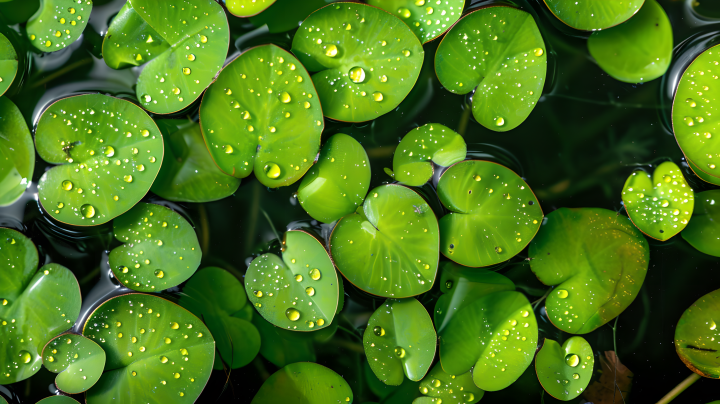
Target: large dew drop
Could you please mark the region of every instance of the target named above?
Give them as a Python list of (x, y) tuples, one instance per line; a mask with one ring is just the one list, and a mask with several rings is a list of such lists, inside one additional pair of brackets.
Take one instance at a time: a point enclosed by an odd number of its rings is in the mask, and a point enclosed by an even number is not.
[(293, 308), (288, 308), (285, 313), (287, 317), (290, 321), (296, 321), (300, 319), (300, 313), (297, 309)]
[(571, 367), (575, 367), (579, 365), (580, 360), (579, 356), (575, 354), (569, 354), (565, 357), (565, 361), (567, 365)]
[(569, 295), (568, 291), (563, 289), (561, 289), (557, 291), (557, 296), (562, 299), (564, 299), (568, 297)]
[(404, 358), (406, 354), (406, 352), (403, 347), (397, 346), (394, 351), (396, 356), (399, 358)]
[(373, 329), (374, 334), (377, 336), (384, 336), (385, 334), (385, 330), (380, 326), (375, 326)]
[(264, 170), (265, 174), (268, 178), (275, 179), (279, 178), (280, 177), (282, 173), (281, 169), (278, 164), (271, 162), (269, 162), (265, 165)]
[(94, 206), (93, 206), (89, 204), (85, 204), (81, 206), (81, 214), (86, 218), (91, 218), (95, 216), (96, 212)]
[(351, 80), (355, 83), (361, 83), (365, 81), (366, 75), (364, 69), (361, 67), (357, 66), (350, 69), (348, 74)]

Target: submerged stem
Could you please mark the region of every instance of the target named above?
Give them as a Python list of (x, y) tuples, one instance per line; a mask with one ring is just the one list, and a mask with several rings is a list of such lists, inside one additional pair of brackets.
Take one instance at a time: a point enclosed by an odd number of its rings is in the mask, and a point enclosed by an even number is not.
[(544, 295), (532, 303), (533, 305), (533, 311), (535, 311), (537, 307), (540, 303), (546, 299), (550, 292), (551, 292), (552, 288), (549, 288)]
[(675, 387), (673, 389), (657, 402), (657, 404), (665, 404), (669, 403), (680, 394), (698, 380), (702, 377), (696, 373), (693, 373)]
[(265, 210), (261, 208), (260, 209), (260, 210), (263, 214), (268, 222), (274, 233), (276, 237), (279, 242), (282, 242), (282, 240), (279, 235), (269, 216)]

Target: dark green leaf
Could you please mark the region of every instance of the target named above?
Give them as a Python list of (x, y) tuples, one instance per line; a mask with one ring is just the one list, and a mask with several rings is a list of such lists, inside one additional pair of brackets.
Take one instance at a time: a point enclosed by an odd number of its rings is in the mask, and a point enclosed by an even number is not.
[(276, 0), (225, 0), (224, 2), (229, 12), (238, 17), (248, 17), (256, 15), (262, 12), (275, 3)]
[(26, 26), (27, 35), (32, 45), (37, 49), (44, 52), (51, 52), (63, 49), (68, 46), (81, 36), (89, 20), (92, 9), (92, 0), (44, 0), (40, 2), (41, 8), (28, 22)]
[(694, 372), (704, 377), (716, 379), (720, 379), (720, 358), (717, 354), (720, 350), (720, 328), (716, 325), (720, 320), (717, 313), (720, 312), (720, 289), (705, 295), (699, 299), (683, 313), (677, 325), (674, 338), (676, 350), (682, 361)]
[(593, 31), (606, 29), (622, 23), (631, 18), (642, 6), (645, 0), (545, 0), (545, 3), (553, 14), (566, 25), (579, 30)]
[(53, 373), (59, 373), (55, 381), (57, 388), (62, 391), (69, 394), (79, 394), (91, 388), (98, 380), (102, 374), (106, 361), (106, 355), (102, 348), (94, 342), (80, 335), (66, 333), (56, 337), (45, 346), (42, 354), (44, 366)]
[(4, 94), (10, 86), (16, 76), (18, 68), (18, 56), (11, 42), (7, 38), (7, 37), (0, 32), (0, 97)]
[(24, 192), (32, 178), (34, 170), (35, 156), (33, 141), (24, 118), (20, 111), (11, 100), (5, 97), (0, 97), (0, 206), (6, 206), (17, 200)]
[(316, 362), (317, 359), (312, 339), (305, 337), (305, 333), (299, 333), (287, 330), (274, 326), (257, 313), (252, 318), (252, 322), (257, 328), (260, 334), (261, 338), (260, 354), (266, 359), (276, 366), (280, 368), (292, 363), (301, 362)]
[(590, 345), (584, 338), (575, 336), (568, 339), (562, 345), (551, 339), (546, 338), (536, 357), (535, 367), (538, 378), (545, 391), (554, 398), (564, 401), (569, 401), (579, 396), (587, 387), (592, 378), (594, 365), (594, 354)]
[(394, 178), (402, 183), (412, 186), (420, 186), (426, 183), (432, 176), (434, 172), (433, 163), (446, 167), (463, 160), (466, 156), (467, 148), (465, 141), (459, 134), (441, 124), (426, 124), (408, 133), (401, 141), (394, 153), (393, 162)]
[(278, 33), (292, 30), (297, 28), (303, 20), (316, 10), (336, 0), (305, 0), (301, 1), (291, 0), (277, 0), (272, 6), (268, 7), (266, 11), (249, 19), (252, 24), (258, 27), (267, 25), (270, 33)]
[(288, 365), (277, 371), (267, 379), (253, 399), (252, 404), (302, 403), (306, 404), (353, 403), (353, 394), (347, 382), (339, 375), (326, 367), (313, 363), (302, 362)]
[(688, 225), (682, 232), (682, 237), (697, 250), (709, 255), (720, 257), (720, 228), (717, 223), (720, 218), (720, 190), (712, 190), (698, 193), (695, 202), (695, 208), (691, 219)]
[(79, 404), (79, 402), (70, 397), (62, 395), (54, 395), (56, 396), (52, 396), (42, 399), (35, 404)]
[(430, 0), (368, 0), (368, 4), (381, 8), (391, 13), (393, 13), (404, 21), (421, 41), (422, 43), (426, 43), (438, 37), (453, 26), (461, 16), (465, 4), (465, 0), (443, 0), (439, 2)]

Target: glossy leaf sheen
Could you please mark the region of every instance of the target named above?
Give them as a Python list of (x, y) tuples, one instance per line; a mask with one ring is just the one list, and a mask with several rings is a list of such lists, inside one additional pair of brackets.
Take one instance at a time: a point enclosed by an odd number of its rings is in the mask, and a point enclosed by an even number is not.
[(711, 190), (698, 193), (695, 202), (695, 208), (691, 219), (687, 226), (682, 232), (682, 237), (696, 249), (699, 251), (712, 256), (720, 257), (720, 229), (717, 224), (720, 219), (720, 190)]
[(68, 46), (80, 37), (86, 26), (92, 10), (92, 0), (44, 0), (39, 3), (41, 8), (26, 24), (26, 31), (31, 44), (37, 49), (43, 52), (51, 52), (61, 50)]
[(7, 37), (0, 32), (0, 97), (4, 94), (10, 86), (16, 76), (18, 68), (18, 56), (11, 42), (7, 38)]
[(69, 394), (77, 394), (86, 391), (96, 383), (102, 374), (106, 361), (106, 354), (96, 343), (82, 336), (68, 333), (57, 336), (46, 345), (42, 353), (44, 366), (53, 373), (59, 373), (55, 381), (57, 388), (62, 391)]
[(594, 365), (594, 354), (591, 346), (584, 338), (575, 336), (568, 339), (562, 345), (551, 339), (546, 338), (536, 357), (535, 366), (538, 379), (547, 393), (559, 400), (568, 401), (578, 397), (587, 387), (592, 378)]
[(315, 363), (302, 362), (288, 365), (277, 371), (265, 381), (253, 399), (251, 404), (299, 403), (307, 404), (353, 403), (353, 393), (346, 381), (339, 375), (330, 369)]
[[(6, 206), (17, 200), (24, 192), (32, 178), (34, 170), (35, 154), (33, 140), (22, 113), (8, 97), (0, 97), (0, 206)], [(0, 63), (1, 70), (2, 62)]]
[(238, 17), (248, 17), (256, 15), (262, 12), (275, 3), (276, 0), (225, 0), (225, 4), (229, 12)]
[(461, 17), (465, 2), (465, 0), (442, 0), (439, 2), (432, 0), (368, 0), (368, 4), (381, 8), (395, 15), (406, 23), (423, 44), (433, 40), (452, 27), (455, 22)]
[(462, 136), (441, 124), (432, 123), (418, 127), (405, 135), (396, 149), (393, 158), (393, 164), (394, 178), (402, 183), (412, 186), (420, 186), (426, 183), (432, 176), (434, 172), (433, 163), (446, 167), (463, 160), (466, 156), (467, 146)]
[(545, 0), (545, 3), (549, 9), (557, 18), (570, 27), (580, 30), (592, 31), (606, 29), (615, 26), (624, 22), (631, 18), (642, 7), (645, 0)]
[(693, 371), (704, 377), (715, 379), (720, 379), (720, 359), (718, 355), (720, 348), (720, 329), (717, 325), (720, 321), (720, 289), (704, 295), (686, 310), (680, 318), (674, 336), (676, 350), (681, 360)]
[(460, 375), (450, 375), (444, 372), (440, 363), (437, 363), (432, 369), (424, 378), (420, 384), (420, 391), (424, 396), (415, 399), (412, 404), (434, 404), (441, 400), (443, 404), (473, 404), (478, 402), (484, 396), (484, 391), (476, 386), (473, 381), (471, 371)]

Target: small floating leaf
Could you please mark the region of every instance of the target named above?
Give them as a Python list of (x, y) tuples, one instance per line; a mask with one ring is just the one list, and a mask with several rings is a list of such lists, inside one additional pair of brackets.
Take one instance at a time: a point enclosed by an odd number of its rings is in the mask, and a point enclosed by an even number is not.
[(720, 190), (710, 190), (704, 192), (698, 193), (695, 202), (694, 211), (692, 217), (687, 226), (682, 232), (682, 237), (696, 249), (701, 252), (720, 258), (720, 229), (717, 225), (718, 220), (720, 220)]
[(43, 52), (51, 52), (63, 49), (68, 46), (81, 36), (89, 20), (92, 9), (92, 0), (44, 0), (40, 2), (41, 8), (27, 23), (26, 31), (31, 44), (37, 49)]
[(265, 381), (253, 399), (251, 404), (262, 404), (295, 403), (300, 397), (305, 404), (353, 403), (353, 393), (346, 381), (339, 375), (333, 371), (321, 365), (313, 363), (302, 362), (288, 365), (277, 371)]
[(676, 350), (681, 360), (694, 372), (704, 377), (715, 379), (720, 379), (720, 359), (718, 355), (720, 348), (720, 328), (718, 324), (720, 320), (720, 288), (703, 296), (690, 306), (682, 315), (677, 325), (674, 338)]
[(437, 363), (427, 375), (421, 381), (419, 390), (423, 396), (415, 399), (412, 404), (435, 404), (441, 401), (442, 404), (473, 404), (478, 402), (484, 396), (484, 391), (476, 386), (473, 381), (471, 372), (467, 372), (461, 375), (450, 375), (444, 372), (442, 368), (441, 363)]
[(549, 9), (557, 18), (570, 27), (580, 30), (593, 31), (606, 29), (615, 26), (624, 22), (631, 18), (642, 7), (645, 0), (544, 0)]
[(22, 113), (8, 97), (0, 97), (0, 157), (0, 206), (6, 206), (16, 201), (24, 193), (30, 182), (34, 171), (35, 153), (32, 138)]
[(465, 141), (459, 134), (441, 124), (432, 123), (421, 126), (411, 131), (403, 138), (395, 151), (393, 158), (393, 164), (394, 178), (402, 183), (412, 186), (420, 186), (427, 182), (432, 176), (434, 171), (432, 163), (446, 167), (463, 160), (466, 156), (467, 148)]
[(545, 391), (554, 398), (565, 401), (571, 400), (579, 396), (587, 387), (593, 376), (594, 360), (594, 354), (590, 345), (584, 338), (575, 336), (568, 339), (562, 345), (551, 339), (546, 338), (536, 357), (535, 367), (538, 378)]
[(43, 364), (47, 369), (54, 373), (59, 373), (55, 381), (57, 388), (62, 391), (69, 394), (79, 394), (91, 388), (98, 380), (102, 374), (106, 360), (106, 355), (102, 348), (94, 342), (80, 335), (67, 333), (56, 337), (47, 344), (42, 352)]
[(453, 26), (461, 16), (465, 4), (465, 0), (441, 0), (440, 2), (428, 0), (368, 0), (368, 4), (381, 8), (395, 15), (405, 22), (422, 43), (426, 43), (438, 37)]
[(13, 82), (18, 70), (18, 56), (11, 42), (7, 38), (7, 37), (0, 32), (0, 97), (4, 94)]
[(229, 12), (238, 17), (248, 17), (256, 15), (262, 12), (275, 3), (276, 0), (225, 0), (225, 4)]

